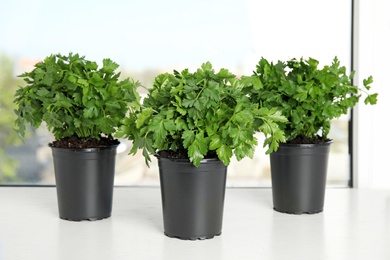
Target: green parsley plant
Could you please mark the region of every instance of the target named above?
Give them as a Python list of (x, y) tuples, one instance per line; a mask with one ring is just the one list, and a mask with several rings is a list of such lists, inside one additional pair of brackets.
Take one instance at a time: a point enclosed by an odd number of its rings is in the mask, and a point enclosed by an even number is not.
[(278, 108), (287, 118), (288, 122), (278, 122), (280, 128), (284, 131), (287, 142), (294, 142), (295, 138), (310, 140), (310, 142), (317, 140), (327, 141), (331, 126), (331, 120), (339, 117), (346, 113), (358, 103), (362, 94), (367, 94), (364, 103), (373, 105), (377, 103), (377, 93), (371, 94), (368, 93), (373, 82), (373, 77), (371, 76), (363, 80), (363, 88), (352, 85), (351, 81), (354, 76), (354, 71), (348, 76), (345, 66), (341, 66), (337, 57), (335, 57), (331, 65), (327, 65), (322, 68), (318, 68), (319, 62), (312, 58), (298, 60), (294, 58), (285, 62), (279, 61), (275, 64), (266, 60), (265, 58), (261, 58), (253, 75), (243, 77), (242, 81), (245, 86), (245, 92), (251, 96), (252, 102), (266, 108)]
[(151, 161), (149, 154), (155, 155), (160, 151), (171, 151), (184, 153), (194, 166), (198, 166), (203, 158), (211, 153), (220, 159), (225, 165), (229, 165), (230, 160), (233, 155), (239, 160), (245, 157), (252, 158), (257, 142), (255, 134), (258, 130), (269, 136), (269, 141), (272, 145), (269, 151), (276, 150), (280, 141), (284, 141), (283, 133), (279, 130), (277, 122), (282, 122), (286, 120), (276, 109), (259, 108), (258, 104), (252, 103), (249, 98), (242, 90), (243, 85), (239, 79), (226, 69), (220, 69), (218, 73), (213, 70), (211, 62), (206, 62), (192, 74), (187, 68), (180, 72), (174, 70), (173, 74), (165, 73), (156, 76), (153, 87), (149, 89), (140, 111), (127, 117), (118, 132), (118, 136), (124, 136), (134, 141), (130, 153), (134, 154), (141, 148), (147, 164)]
[(31, 71), (18, 76), (25, 80), (25, 85), (16, 91), (14, 102), (17, 106), (15, 112), (17, 116), (16, 122), (16, 131), (24, 138), (27, 123), (36, 128), (44, 121), (49, 131), (53, 133), (56, 140), (67, 137), (90, 138), (98, 139), (103, 135), (110, 136), (115, 133), (125, 116), (139, 108), (140, 98), (136, 90), (140, 83), (128, 78), (120, 81), (120, 73), (115, 72), (119, 65), (109, 59), (103, 59), (102, 67), (98, 69), (98, 63), (86, 60), (84, 56), (70, 53), (67, 57), (59, 54), (47, 56), (42, 62), (37, 63)]

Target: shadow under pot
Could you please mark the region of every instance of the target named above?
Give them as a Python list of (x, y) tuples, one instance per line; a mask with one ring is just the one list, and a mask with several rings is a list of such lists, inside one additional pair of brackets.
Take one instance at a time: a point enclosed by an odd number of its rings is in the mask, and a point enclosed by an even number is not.
[(74, 149), (66, 148), (57, 148), (49, 145), (52, 149), (54, 165), (55, 177), (59, 215), (60, 219), (75, 221), (88, 220), (92, 221), (107, 218), (111, 216), (112, 208), (113, 191), (115, 168), (116, 149), (118, 145), (101, 148)]
[(221, 234), (222, 230), (223, 214), (225, 194), (227, 167), (218, 159), (204, 159), (198, 167), (193, 166), (189, 160), (185, 159), (174, 159), (162, 158), (157, 156), (159, 169), (164, 228), (164, 232), (167, 236), (185, 240), (210, 239)]

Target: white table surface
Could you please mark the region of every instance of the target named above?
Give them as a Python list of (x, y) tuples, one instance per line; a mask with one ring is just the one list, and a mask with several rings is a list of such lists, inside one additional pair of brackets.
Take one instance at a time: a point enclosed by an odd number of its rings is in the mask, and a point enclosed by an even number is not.
[(324, 212), (313, 215), (292, 215), (275, 212), (272, 208), (272, 189), (227, 188), (226, 193), (222, 235), (208, 240), (186, 241), (168, 237), (163, 234), (163, 228), (160, 189), (156, 187), (115, 187), (112, 217), (104, 220), (75, 222), (62, 220), (58, 217), (55, 187), (0, 187), (0, 260), (7, 260), (85, 260), (154, 259), (158, 260), (193, 259), (278, 259), (319, 260), (323, 259), (364, 260), (390, 260), (390, 190), (327, 189)]

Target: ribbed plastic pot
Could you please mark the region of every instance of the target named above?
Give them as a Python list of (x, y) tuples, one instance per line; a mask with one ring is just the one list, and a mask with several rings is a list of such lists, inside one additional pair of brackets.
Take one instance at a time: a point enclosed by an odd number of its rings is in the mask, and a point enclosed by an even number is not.
[(294, 214), (312, 214), (322, 212), (324, 207), (327, 172), (329, 154), (332, 141), (322, 144), (280, 144), (278, 150), (270, 154), (272, 185), (273, 201), (274, 209), (280, 212)]
[(185, 240), (209, 239), (221, 234), (222, 228), (225, 193), (227, 168), (219, 159), (204, 159), (198, 167), (193, 166), (188, 160), (182, 159), (170, 159), (157, 157), (159, 167), (161, 191), (164, 228), (165, 235)]
[(111, 217), (112, 208), (113, 188), (115, 171), (116, 145), (104, 148), (72, 149), (51, 147), (53, 156), (59, 215), (60, 219), (76, 221), (87, 220), (93, 221)]

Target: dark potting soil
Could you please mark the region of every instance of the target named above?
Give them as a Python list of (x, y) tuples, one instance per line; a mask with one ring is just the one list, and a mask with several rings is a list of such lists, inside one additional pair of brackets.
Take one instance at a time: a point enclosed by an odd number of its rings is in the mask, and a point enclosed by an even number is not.
[(305, 136), (302, 135), (298, 136), (292, 140), (291, 140), (286, 143), (293, 144), (323, 144), (328, 142), (332, 140), (328, 139), (325, 139), (320, 136), (316, 135), (318, 136), (312, 138)]
[[(180, 150), (176, 151), (170, 150), (163, 150), (157, 152), (158, 156), (162, 158), (175, 159), (189, 159), (187, 150)], [(209, 151), (207, 155), (204, 158), (208, 159), (213, 158), (218, 158), (218, 157), (215, 151)]]
[(100, 139), (90, 138), (67, 137), (66, 137), (55, 141), (49, 144), (51, 147), (62, 148), (82, 149), (89, 148), (97, 148), (108, 147), (114, 145), (118, 145), (120, 142), (116, 139), (115, 139), (108, 137), (100, 137)]

